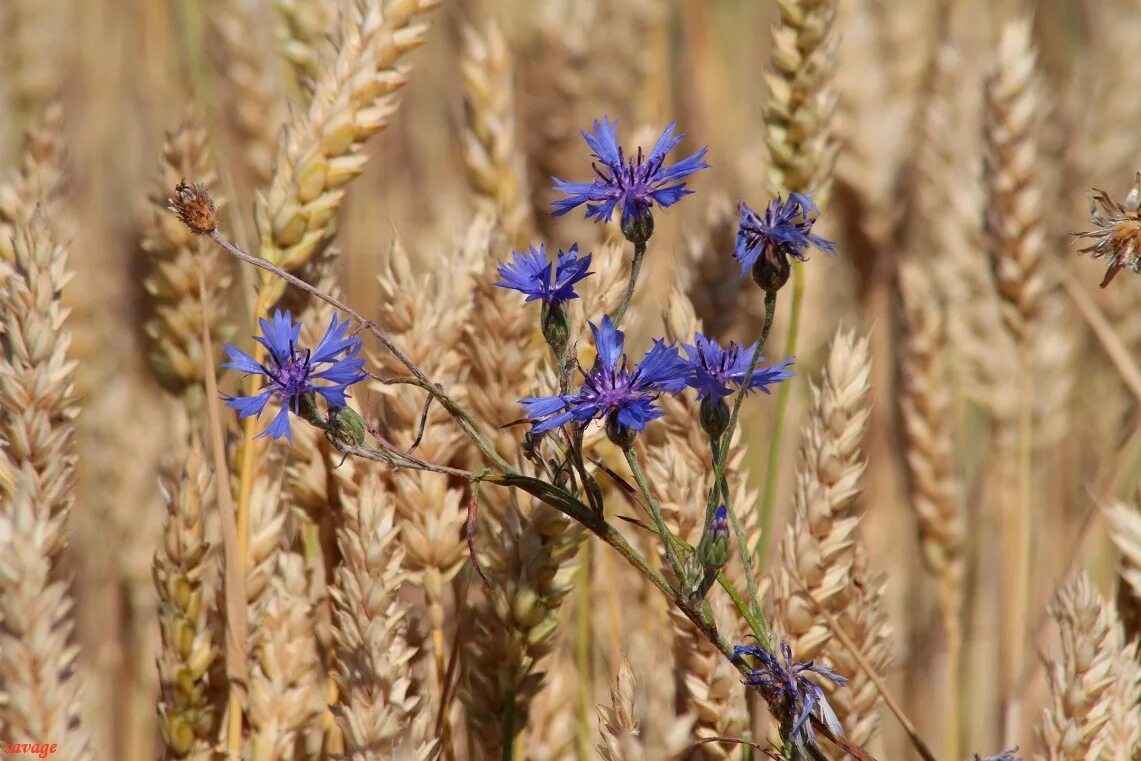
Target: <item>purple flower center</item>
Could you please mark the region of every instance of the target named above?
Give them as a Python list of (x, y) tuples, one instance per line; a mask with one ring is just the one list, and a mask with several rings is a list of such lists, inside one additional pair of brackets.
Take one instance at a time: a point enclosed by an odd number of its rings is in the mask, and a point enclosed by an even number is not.
[(307, 348), (303, 353), (297, 352), (295, 345), (290, 341), (289, 350), (289, 356), (283, 361), (275, 355), (270, 356), (276, 368), (264, 367), (265, 372), (280, 389), (281, 393), (293, 401), (301, 397), (308, 388), (308, 380), (312, 369), (310, 363), (310, 352)]
[(658, 157), (648, 163), (644, 163), (643, 149), (639, 146), (636, 157), (627, 161), (624, 157), (622, 148), (618, 147), (619, 162), (614, 165), (605, 165), (611, 171), (608, 175), (596, 162), (592, 166), (597, 176), (605, 183), (614, 185), (636, 203), (644, 203), (649, 187), (650, 180), (661, 168), (664, 163), (664, 156)]

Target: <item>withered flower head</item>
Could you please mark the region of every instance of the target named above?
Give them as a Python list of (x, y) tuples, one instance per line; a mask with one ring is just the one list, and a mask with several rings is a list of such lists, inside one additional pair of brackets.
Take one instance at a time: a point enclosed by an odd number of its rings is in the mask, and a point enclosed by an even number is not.
[(191, 232), (201, 235), (209, 235), (215, 231), (217, 224), (217, 216), (215, 204), (204, 185), (198, 183), (190, 184), (184, 179), (176, 186), (174, 198), (168, 200), (168, 208), (175, 213)]
[(1090, 194), (1090, 220), (1099, 229), (1074, 234), (1080, 238), (1092, 239), (1092, 243), (1085, 248), (1079, 249), (1079, 253), (1091, 253), (1094, 258), (1106, 257), (1109, 261), (1109, 267), (1100, 286), (1104, 289), (1121, 269), (1128, 268), (1136, 272), (1141, 272), (1141, 215), (1138, 210), (1141, 205), (1141, 172), (1136, 174), (1134, 186), (1121, 204), (1115, 202), (1103, 190), (1093, 189)]

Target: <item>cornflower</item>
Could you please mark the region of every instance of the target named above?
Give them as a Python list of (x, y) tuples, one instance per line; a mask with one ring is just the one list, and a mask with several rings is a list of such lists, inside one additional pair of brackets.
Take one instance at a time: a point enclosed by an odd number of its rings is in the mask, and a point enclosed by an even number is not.
[(681, 180), (710, 165), (703, 160), (707, 151), (706, 147), (670, 166), (665, 166), (666, 156), (684, 139), (684, 135), (674, 135), (675, 124), (670, 122), (647, 156), (639, 146), (635, 156), (627, 158), (617, 142), (617, 124), (604, 117), (602, 122), (594, 121), (592, 133), (581, 132), (597, 161), (593, 166), (597, 178), (587, 183), (576, 183), (554, 178), (555, 188), (568, 196), (554, 202), (554, 216), (563, 215), (581, 205), (586, 204), (586, 218), (593, 218), (599, 223), (611, 221), (615, 207), (621, 206), (621, 225), (624, 232), (632, 241), (631, 231), (639, 231), (643, 243), (652, 231), (651, 208), (655, 203), (663, 208), (671, 206), (691, 192)]
[(339, 321), (335, 315), (321, 340), (314, 349), (300, 349), (297, 345), (302, 324), (293, 322), (290, 313), (276, 309), (272, 319), (260, 319), (261, 334), (254, 339), (268, 351), (265, 362), (261, 363), (231, 344), (224, 345), (230, 360), (224, 367), (264, 377), (260, 390), (252, 395), (226, 396), (226, 404), (239, 412), (239, 419), (261, 414), (269, 401), (276, 396), (281, 409), (259, 437), (268, 435), (275, 439), (284, 438), (292, 442), (289, 416), (290, 411), (313, 422), (316, 418), (315, 395), (323, 396), (329, 408), (331, 419), (347, 405), (347, 388), (368, 376), (363, 370), (364, 359), (359, 356), (363, 344), (358, 337), (346, 337), (349, 321)]

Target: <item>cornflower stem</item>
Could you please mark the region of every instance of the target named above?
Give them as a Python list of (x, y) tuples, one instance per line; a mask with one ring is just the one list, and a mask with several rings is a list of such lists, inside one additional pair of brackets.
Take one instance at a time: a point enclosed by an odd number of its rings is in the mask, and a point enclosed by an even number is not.
[(630, 277), (621, 303), (613, 321), (613, 323), (616, 328), (620, 326), (627, 311), (633, 295), (647, 246), (646, 242), (634, 243), (634, 253)]
[(641, 492), (648, 505), (656, 527), (663, 541), (663, 545), (667, 559), (679, 583), (683, 584), (685, 578), (673, 544), (669, 539), (671, 532), (666, 528), (661, 513), (660, 504), (650, 491), (648, 484), (642, 471), (635, 451), (632, 446), (624, 450), (626, 460), (629, 465)]
[[(779, 474), (781, 447), (784, 424), (788, 407), (791, 388), (789, 384), (781, 384), (777, 391), (777, 406), (770, 440), (765, 482), (762, 498), (759, 508), (761, 531), (757, 550), (759, 563), (764, 564), (767, 551), (765, 540), (770, 533)], [(792, 262), (793, 288), (792, 292), (788, 333), (784, 353), (791, 357), (795, 352), (798, 338), (803, 301), (805, 276), (802, 262)]]
[[(762, 625), (766, 623), (760, 611), (758, 599), (758, 592), (751, 554), (747, 539), (732, 503), (726, 477), (722, 474), (721, 478), (714, 488), (715, 492), (720, 491), (721, 503), (724, 504), (734, 530), (745, 577), (747, 590), (749, 595), (749, 606), (752, 613), (757, 622)], [(714, 463), (719, 461), (721, 456), (720, 447), (716, 439), (711, 439), (711, 452)], [(760, 639), (767, 639), (767, 625), (765, 631), (765, 637), (754, 631), (754, 635)], [(706, 531), (712, 519), (707, 518)], [(718, 500), (714, 499), (711, 504)]]

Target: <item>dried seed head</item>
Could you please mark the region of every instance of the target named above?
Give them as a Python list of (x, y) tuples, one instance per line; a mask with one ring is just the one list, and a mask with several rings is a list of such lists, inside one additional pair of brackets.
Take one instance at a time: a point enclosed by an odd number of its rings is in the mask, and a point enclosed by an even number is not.
[(217, 215), (215, 203), (204, 185), (187, 183), (184, 178), (176, 187), (174, 198), (168, 200), (168, 206), (193, 233), (200, 235), (211, 235), (217, 227)]
[(1128, 268), (1136, 272), (1141, 272), (1141, 191), (1141, 172), (1137, 172), (1134, 185), (1123, 203), (1114, 202), (1104, 190), (1092, 189), (1090, 195), (1090, 220), (1099, 229), (1074, 234), (1079, 238), (1092, 239), (1092, 244), (1080, 249), (1078, 253), (1090, 253), (1095, 258), (1106, 258), (1109, 262), (1108, 269), (1100, 286), (1104, 289), (1121, 269)]

